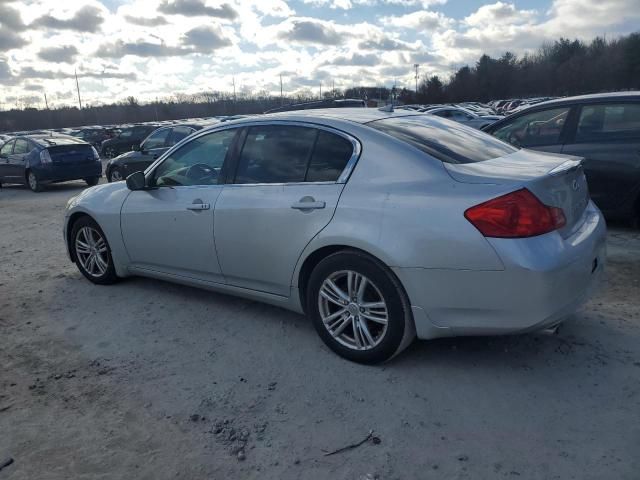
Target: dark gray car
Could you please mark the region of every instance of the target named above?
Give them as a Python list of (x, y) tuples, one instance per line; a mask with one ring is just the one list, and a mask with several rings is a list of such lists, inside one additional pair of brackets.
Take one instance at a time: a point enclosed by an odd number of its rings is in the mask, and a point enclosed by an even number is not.
[(572, 97), (553, 100), (535, 105), (484, 128), (486, 132), (519, 147), (584, 157), (584, 166), (591, 196), (606, 216), (613, 218), (640, 220), (640, 92), (620, 92)]
[(174, 145), (191, 134), (207, 125), (217, 123), (217, 120), (206, 123), (180, 124), (161, 127), (155, 130), (136, 148), (117, 157), (110, 160), (105, 167), (105, 175), (109, 182), (124, 180), (129, 175), (137, 171), (143, 171), (149, 166), (161, 155)]

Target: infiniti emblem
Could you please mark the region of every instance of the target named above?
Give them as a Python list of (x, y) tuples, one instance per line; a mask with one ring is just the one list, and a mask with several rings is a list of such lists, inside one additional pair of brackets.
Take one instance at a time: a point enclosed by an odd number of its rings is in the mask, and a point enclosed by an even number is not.
[(573, 180), (572, 185), (572, 189), (575, 191), (579, 190), (579, 184), (577, 180)]

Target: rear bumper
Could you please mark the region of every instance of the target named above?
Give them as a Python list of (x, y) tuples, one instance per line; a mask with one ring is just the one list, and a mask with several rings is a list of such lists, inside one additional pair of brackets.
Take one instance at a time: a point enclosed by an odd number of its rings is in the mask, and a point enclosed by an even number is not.
[(432, 338), (438, 336), (505, 334), (539, 330), (559, 323), (571, 314), (590, 297), (601, 281), (606, 261), (606, 226), (602, 215), (594, 205), (590, 204), (586, 212), (583, 225), (569, 237), (564, 239), (556, 232), (527, 239), (488, 239), (506, 267), (502, 271), (492, 271), (401, 268), (394, 269), (406, 289), (415, 312), (422, 310), (425, 314), (415, 319), (418, 338)]
[(34, 166), (32, 169), (38, 177), (38, 180), (44, 183), (51, 182), (56, 182), (81, 179), (92, 177), (98, 177), (102, 175), (102, 163), (94, 161), (80, 164), (66, 165), (50, 165), (52, 164)]

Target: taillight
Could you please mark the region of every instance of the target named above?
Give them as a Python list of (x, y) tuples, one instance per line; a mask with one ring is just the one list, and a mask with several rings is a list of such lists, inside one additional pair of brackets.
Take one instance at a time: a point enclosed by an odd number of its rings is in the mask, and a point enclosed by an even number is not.
[(562, 209), (545, 205), (527, 189), (523, 188), (472, 207), (465, 211), (465, 216), (485, 237), (508, 238), (521, 238), (541, 235), (561, 228), (567, 223)]
[(52, 160), (50, 155), (47, 149), (43, 149), (40, 153), (40, 162), (43, 164), (48, 164), (52, 163)]
[(91, 148), (93, 155), (94, 160), (96, 161), (100, 161), (100, 157), (96, 149), (92, 146)]

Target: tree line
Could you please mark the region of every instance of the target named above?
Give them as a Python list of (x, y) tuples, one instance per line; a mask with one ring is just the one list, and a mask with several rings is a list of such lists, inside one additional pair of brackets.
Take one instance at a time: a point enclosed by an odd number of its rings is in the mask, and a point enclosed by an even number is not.
[[(483, 54), (474, 66), (464, 65), (445, 80), (436, 75), (424, 77), (416, 90), (363, 86), (346, 89), (325, 91), (323, 98), (358, 98), (387, 101), (394, 99), (404, 103), (437, 103), (545, 96), (565, 96), (606, 91), (640, 89), (640, 32), (614, 39), (596, 38), (589, 42), (561, 38), (519, 58), (513, 52), (506, 52), (497, 59)], [(106, 125), (187, 118), (259, 113), (287, 104), (318, 100), (311, 90), (307, 89), (296, 94), (280, 97), (267, 92), (232, 94), (225, 92), (203, 92), (191, 95), (179, 94), (158, 101), (142, 104), (132, 96), (122, 102), (107, 105), (87, 106), (81, 110), (76, 107), (62, 107), (51, 109), (24, 108), (0, 112), (0, 131), (10, 131), (72, 127), (86, 125)]]
[(610, 40), (598, 36), (589, 43), (563, 38), (543, 45), (536, 51), (519, 58), (511, 52), (507, 52), (497, 59), (483, 54), (474, 66), (463, 66), (448, 79), (444, 81), (436, 75), (423, 79), (419, 85), (416, 101), (420, 103), (434, 103), (472, 101), (488, 101), (494, 99), (519, 98), (537, 96), (568, 96), (590, 93), (623, 90), (640, 90), (640, 31), (629, 35)]

